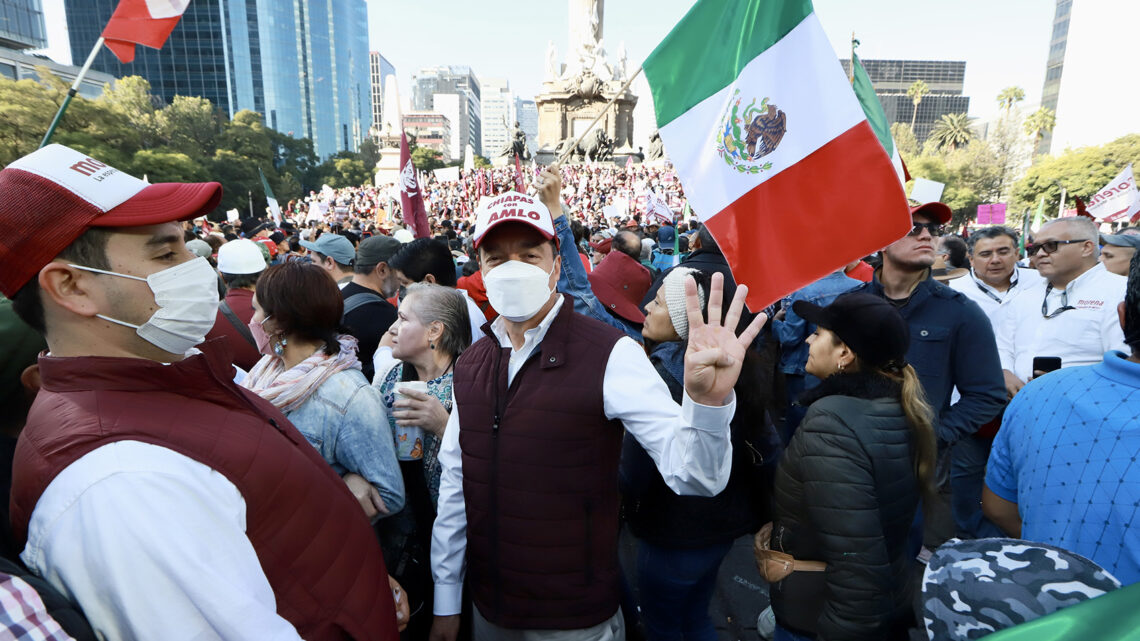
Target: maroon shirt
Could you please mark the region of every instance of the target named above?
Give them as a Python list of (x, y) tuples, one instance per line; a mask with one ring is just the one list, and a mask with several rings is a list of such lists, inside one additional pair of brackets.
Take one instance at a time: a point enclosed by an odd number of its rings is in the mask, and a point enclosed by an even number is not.
[[(206, 341), (218, 338), (224, 338), (226, 344), (232, 355), (232, 363), (247, 372), (259, 361), (262, 356), (254, 345), (244, 338), (224, 314), (219, 310), (216, 318), (215, 325), (206, 336)], [(252, 305), (253, 291), (245, 289), (231, 289), (226, 293), (225, 300), (237, 316), (243, 323), (248, 324), (252, 319), (254, 312)]]

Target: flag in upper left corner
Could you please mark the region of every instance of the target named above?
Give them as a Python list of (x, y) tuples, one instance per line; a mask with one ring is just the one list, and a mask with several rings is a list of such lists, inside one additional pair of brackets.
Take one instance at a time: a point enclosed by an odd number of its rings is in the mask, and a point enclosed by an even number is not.
[(135, 54), (135, 45), (138, 44), (157, 49), (162, 47), (189, 5), (190, 0), (121, 0), (102, 33), (106, 45), (122, 64), (132, 62)]

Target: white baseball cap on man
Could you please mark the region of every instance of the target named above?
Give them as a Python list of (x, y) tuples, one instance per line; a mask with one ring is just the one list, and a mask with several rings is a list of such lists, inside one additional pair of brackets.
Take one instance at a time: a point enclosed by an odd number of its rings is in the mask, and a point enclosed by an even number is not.
[(267, 266), (261, 248), (254, 241), (246, 239), (238, 239), (224, 244), (219, 248), (217, 262), (219, 272), (232, 275), (254, 274), (263, 271)]
[(476, 222), (473, 237), (474, 247), (478, 248), (486, 233), (500, 224), (511, 222), (528, 224), (537, 230), (547, 239), (555, 239), (555, 234), (550, 213), (545, 204), (533, 197), (514, 191), (508, 191), (493, 198), (485, 199), (479, 206), (476, 213)]

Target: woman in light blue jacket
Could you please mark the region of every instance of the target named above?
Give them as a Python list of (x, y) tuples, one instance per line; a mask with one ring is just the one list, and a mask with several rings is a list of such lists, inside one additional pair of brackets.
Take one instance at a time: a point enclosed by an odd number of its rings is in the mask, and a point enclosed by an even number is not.
[(337, 332), (344, 307), (339, 289), (323, 270), (313, 264), (290, 262), (268, 268), (259, 280), (253, 301), (255, 313), (249, 327), (263, 356), (242, 384), (269, 401), (282, 411), (338, 474), (342, 476), (371, 520), (400, 512), (405, 502), (405, 491), (384, 406), (379, 395), (362, 374), (356, 352), (356, 338)]

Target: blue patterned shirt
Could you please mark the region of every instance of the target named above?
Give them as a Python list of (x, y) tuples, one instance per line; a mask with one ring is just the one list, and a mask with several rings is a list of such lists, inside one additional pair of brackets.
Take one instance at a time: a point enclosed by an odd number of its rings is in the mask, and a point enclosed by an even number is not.
[(1109, 352), (1100, 364), (1062, 369), (1034, 380), (1021, 390), (1009, 405), (989, 459), (985, 485), (999, 497), (1017, 503), (1022, 522), (1022, 538), (1055, 545), (1094, 560), (1127, 585), (1140, 581), (1140, 406), (1140, 364), (1129, 362), (1121, 352)]

